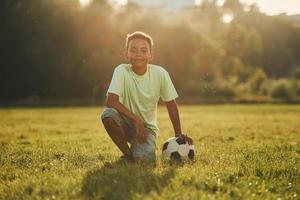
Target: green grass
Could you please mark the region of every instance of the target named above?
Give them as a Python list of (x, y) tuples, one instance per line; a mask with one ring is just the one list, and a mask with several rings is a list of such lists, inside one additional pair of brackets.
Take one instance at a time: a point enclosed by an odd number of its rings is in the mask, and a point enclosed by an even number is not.
[(170, 165), (161, 161), (161, 148), (164, 141), (174, 134), (165, 107), (159, 107), (158, 116), (160, 131), (157, 152), (157, 163), (155, 167), (151, 166), (134, 164), (126, 164), (118, 162), (120, 153), (110, 140), (99, 120), (99, 114), (103, 108), (0, 109), (0, 199), (151, 199), (282, 199), (300, 199), (300, 105), (216, 105), (212, 106), (180, 106), (182, 129), (194, 139), (196, 151), (196, 162), (182, 165)]

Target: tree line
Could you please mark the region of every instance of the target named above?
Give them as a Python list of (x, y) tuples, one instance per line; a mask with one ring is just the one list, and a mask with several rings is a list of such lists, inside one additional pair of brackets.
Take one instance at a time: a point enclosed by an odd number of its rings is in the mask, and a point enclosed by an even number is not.
[[(56, 0), (52, 1), (16, 0), (3, 0), (0, 4), (1, 27), (0, 38), (1, 42), (0, 81), (0, 105), (4, 105), (48, 102), (70, 102), (82, 99), (85, 104), (91, 101), (96, 104), (102, 103), (106, 89), (111, 77), (114, 67), (125, 62), (123, 56), (126, 34), (137, 30), (144, 31), (152, 36), (154, 40), (154, 63), (162, 66), (168, 70), (181, 97), (185, 102), (216, 101), (268, 101), (274, 99), (293, 101), (299, 100), (300, 92), (300, 28), (287, 16), (268, 16), (260, 12), (256, 4), (247, 8), (237, 0), (227, 0), (222, 7), (217, 6), (215, 1), (203, 0), (201, 6), (186, 8), (172, 12), (157, 8), (143, 8), (131, 3), (124, 7), (115, 9), (104, 0), (94, 0), (90, 6), (84, 8), (79, 5), (78, 1)], [(231, 17), (232, 21), (224, 21), (225, 16)]]

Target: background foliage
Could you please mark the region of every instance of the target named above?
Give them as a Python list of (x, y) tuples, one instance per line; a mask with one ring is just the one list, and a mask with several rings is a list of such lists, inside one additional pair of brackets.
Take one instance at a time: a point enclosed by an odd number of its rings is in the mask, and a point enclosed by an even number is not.
[[(216, 6), (216, 1), (203, 1), (201, 6), (182, 9), (172, 12), (161, 9), (141, 8), (134, 4), (130, 4), (118, 10), (114, 9), (104, 0), (96, 0), (88, 7), (82, 8), (77, 1), (58, 0), (50, 1), (41, 0), (37, 1), (29, 0), (3, 0), (0, 4), (1, 25), (0, 40), (1, 44), (0, 75), (0, 105), (45, 104), (52, 102), (58, 102), (68, 104), (84, 99), (86, 103), (101, 103), (104, 92), (110, 80), (114, 67), (125, 62), (123, 56), (126, 34), (138, 30), (144, 31), (153, 36), (155, 44), (154, 51), (155, 57), (154, 64), (159, 64), (168, 70), (181, 97), (181, 101), (190, 102), (206, 101), (210, 102), (231, 101), (295, 101), (299, 100), (300, 90), (299, 78), (300, 70), (300, 26), (287, 16), (268, 16), (260, 12), (258, 6), (252, 5), (246, 12), (243, 5), (237, 0), (227, 0), (222, 7)], [(234, 17), (231, 23), (223, 23), (222, 18), (226, 14)]]

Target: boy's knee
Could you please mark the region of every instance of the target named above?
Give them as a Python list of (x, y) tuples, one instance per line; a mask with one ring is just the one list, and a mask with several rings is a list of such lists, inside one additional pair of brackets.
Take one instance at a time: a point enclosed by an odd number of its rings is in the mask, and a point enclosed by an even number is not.
[(116, 110), (113, 108), (107, 108), (102, 112), (101, 116), (101, 120), (104, 125), (110, 125), (116, 123), (118, 124), (116, 125), (120, 125), (120, 115), (117, 110)]
[(118, 115), (117, 109), (116, 111), (114, 108), (104, 108), (106, 109), (102, 112), (101, 117), (102, 120), (105, 118), (109, 117), (113, 117), (117, 115)]

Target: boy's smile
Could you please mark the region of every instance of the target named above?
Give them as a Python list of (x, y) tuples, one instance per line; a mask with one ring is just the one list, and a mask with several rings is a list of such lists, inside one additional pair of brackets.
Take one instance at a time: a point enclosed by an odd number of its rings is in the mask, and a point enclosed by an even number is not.
[(134, 72), (138, 74), (143, 74), (145, 73), (147, 68), (147, 64), (152, 60), (152, 55), (149, 43), (146, 40), (142, 39), (133, 39), (129, 42), (128, 47), (128, 48), (125, 53), (125, 56), (129, 63), (131, 63), (133, 68)]

